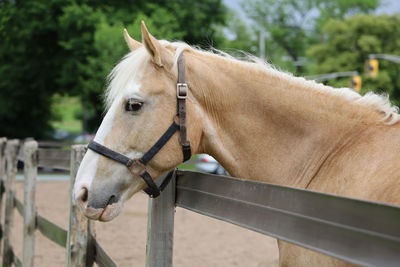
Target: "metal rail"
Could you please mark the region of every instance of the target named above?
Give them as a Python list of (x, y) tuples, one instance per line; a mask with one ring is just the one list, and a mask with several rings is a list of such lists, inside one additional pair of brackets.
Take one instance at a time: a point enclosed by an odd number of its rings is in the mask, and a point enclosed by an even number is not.
[(348, 77), (355, 76), (359, 74), (357, 71), (349, 71), (345, 72), (339, 72), (323, 74), (319, 75), (308, 76), (304, 77), (309, 80), (314, 80), (318, 82), (320, 82), (324, 81), (341, 77)]
[(393, 206), (347, 198), (304, 190), (220, 176), (188, 171), (178, 171), (176, 181), (176, 205), (183, 208), (241, 226), (248, 229), (278, 238), (355, 264), (371, 266), (398, 266), (400, 261), (400, 208)]
[(369, 57), (369, 59), (382, 59), (390, 61), (397, 63), (400, 63), (400, 56), (385, 54), (370, 54)]

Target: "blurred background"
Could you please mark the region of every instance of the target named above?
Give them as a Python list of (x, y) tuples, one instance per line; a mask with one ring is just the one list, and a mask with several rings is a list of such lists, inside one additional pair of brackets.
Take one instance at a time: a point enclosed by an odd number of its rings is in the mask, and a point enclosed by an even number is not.
[[(180, 40), (206, 49), (214, 47), (237, 56), (243, 55), (242, 51), (261, 57), (280, 69), (337, 87), (351, 87), (362, 94), (368, 91), (385, 92), (389, 94), (394, 105), (400, 105), (400, 0), (395, 0), (138, 0), (0, 0), (0, 137), (21, 138), (34, 137), (43, 148), (57, 146), (65, 157), (60, 158), (49, 152), (49, 160), (56, 162), (70, 160), (69, 143), (85, 143), (92, 138), (104, 115), (102, 94), (105, 88), (107, 74), (128, 50), (121, 31), (126, 28), (135, 39), (140, 40), (140, 21), (144, 20), (152, 34), (159, 39)], [(174, 266), (278, 266), (278, 252), (275, 240), (245, 229), (178, 208), (175, 217), (174, 250)], [(120, 266), (144, 266), (146, 251), (147, 195), (137, 193), (125, 206), (123, 214), (107, 224), (96, 224), (96, 239)], [(37, 212), (68, 230), (70, 187), (68, 174), (56, 168), (41, 170), (36, 189)], [(65, 266), (65, 251), (38, 234), (35, 262), (37, 266)], [(228, 174), (211, 156), (198, 155), (196, 166), (188, 164), (184, 167), (219, 174)], [(23, 238), (22, 217), (16, 217), (13, 239), (17, 255), (21, 255)], [(21, 200), (24, 193), (23, 183), (16, 183), (16, 196)], [(22, 174), (17, 175), (18, 182), (24, 179)]]
[[(0, 136), (15, 138), (33, 137), (39, 140), (61, 140), (71, 142), (85, 142), (93, 136), (102, 119), (104, 107), (102, 97), (107, 75), (118, 61), (128, 51), (121, 32), (125, 26), (134, 38), (140, 40), (140, 21), (144, 19), (149, 29), (158, 39), (179, 40), (206, 48), (214, 47), (235, 55), (244, 51), (265, 59), (280, 69), (291, 72), (298, 76), (307, 76), (336, 87), (353, 87), (362, 93), (367, 91), (388, 92), (394, 104), (400, 105), (400, 66), (396, 60), (400, 53), (400, 1), (394, 0), (229, 0), (177, 0), (173, 1), (153, 0), (116, 0), (110, 1), (88, 0), (34, 0), (14, 1), (0, 0)], [(325, 75), (338, 72), (352, 72), (344, 75)], [(374, 54), (389, 56), (389, 60), (379, 57), (374, 58)]]

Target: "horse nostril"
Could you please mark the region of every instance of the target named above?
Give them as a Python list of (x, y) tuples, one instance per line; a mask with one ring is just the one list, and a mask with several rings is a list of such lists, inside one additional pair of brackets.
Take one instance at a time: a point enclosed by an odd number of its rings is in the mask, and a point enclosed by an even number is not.
[(110, 197), (106, 206), (109, 205), (110, 205), (118, 201), (117, 197), (115, 195), (111, 195), (111, 197)]
[(84, 187), (85, 188), (82, 188), (83, 193), (81, 198), (83, 202), (86, 202), (88, 198), (88, 189)]
[(81, 190), (80, 190), (77, 198), (78, 202), (82, 203), (83, 204), (87, 202), (88, 198), (88, 189), (86, 187), (82, 187)]

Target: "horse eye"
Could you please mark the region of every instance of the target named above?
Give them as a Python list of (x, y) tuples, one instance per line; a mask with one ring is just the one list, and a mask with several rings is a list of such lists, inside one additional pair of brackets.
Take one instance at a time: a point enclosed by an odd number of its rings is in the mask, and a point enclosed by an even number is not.
[(134, 112), (139, 111), (143, 104), (143, 102), (136, 100), (138, 99), (131, 99), (133, 98), (129, 99), (128, 100), (125, 105), (125, 110), (128, 111)]

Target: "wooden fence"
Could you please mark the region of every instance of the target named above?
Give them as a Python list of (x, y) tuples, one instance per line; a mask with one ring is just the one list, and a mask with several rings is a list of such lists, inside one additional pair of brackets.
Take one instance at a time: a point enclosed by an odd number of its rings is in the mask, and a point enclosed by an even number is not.
[[(85, 145), (75, 145), (68, 149), (38, 148), (38, 142), (31, 140), (27, 140), (23, 143), (18, 140), (9, 140), (0, 137), (0, 211), (3, 206), (3, 196), (5, 192), (5, 202), (4, 223), (0, 229), (3, 248), (2, 252), (3, 260), (2, 266), (7, 267), (12, 265), (28, 267), (34, 265), (35, 231), (39, 231), (47, 238), (66, 249), (66, 266), (93, 266), (94, 261), (98, 266), (118, 266), (104, 251), (96, 241), (95, 236), (94, 222), (83, 216), (73, 202), (70, 199), (70, 218), (68, 232), (37, 213), (35, 206), (35, 191), (38, 167), (51, 168), (55, 169), (70, 170), (70, 179), (71, 183), (70, 196), (78, 168), (85, 152)], [(11, 237), (11, 229), (13, 224), (14, 208), (23, 216), (23, 234), (24, 234), (22, 259), (17, 257), (10, 241)], [(24, 162), (24, 197), (23, 202), (16, 198), (14, 188), (16, 177), (18, 160)]]
[[(234, 224), (264, 234), (274, 237), (356, 264), (367, 266), (398, 266), (400, 259), (400, 207), (341, 197), (298, 189), (202, 173), (178, 170), (174, 172), (174, 177), (159, 198), (149, 200), (148, 231), (146, 253), (146, 267), (171, 267), (173, 259), (173, 240), (175, 207), (180, 207)], [(34, 251), (34, 233), (36, 229), (40, 231), (51, 240), (67, 249), (67, 266), (91, 266), (95, 262), (100, 266), (117, 266), (98, 244), (95, 238), (94, 224), (81, 215), (74, 203), (70, 202), (70, 220), (67, 232), (36, 213), (34, 201), (35, 185), (38, 166), (71, 170), (71, 189), (74, 183), (77, 170), (85, 152), (84, 146), (80, 145), (72, 146), (71, 150), (65, 149), (38, 148), (36, 141), (26, 141), (23, 145), (17, 140), (7, 140), (3, 138), (0, 142), (0, 209), (3, 205), (2, 196), (5, 192), (5, 214), (3, 228), (0, 228), (3, 239), (3, 266), (32, 266)], [(17, 258), (13, 251), (10, 239), (14, 206), (24, 218), (24, 239), (22, 259)], [(24, 161), (24, 203), (17, 199), (13, 189), (17, 168), (17, 158)]]
[(363, 266), (399, 266), (400, 260), (400, 207), (325, 194), (304, 190), (222, 176), (213, 175), (195, 172), (177, 170), (172, 182), (157, 199), (151, 199), (149, 206), (148, 234), (146, 266), (151, 267), (172, 267), (174, 219), (175, 207), (177, 206), (267, 235), (296, 244), (345, 261)]

